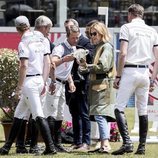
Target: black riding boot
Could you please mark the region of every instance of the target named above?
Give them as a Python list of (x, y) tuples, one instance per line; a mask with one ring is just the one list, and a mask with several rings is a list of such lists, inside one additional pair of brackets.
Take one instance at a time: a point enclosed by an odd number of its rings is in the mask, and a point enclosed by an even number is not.
[(37, 117), (36, 120), (40, 130), (40, 132), (45, 143), (46, 147), (45, 151), (43, 153), (44, 155), (51, 154), (56, 154), (56, 152), (53, 141), (51, 137), (51, 134), (50, 129), (48, 123), (46, 119), (41, 117)]
[(47, 119), (51, 133), (52, 138), (55, 144), (55, 137), (54, 139), (55, 135), (55, 119), (51, 116), (50, 115)]
[(146, 154), (145, 153), (145, 147), (147, 134), (148, 128), (148, 115), (142, 115), (144, 116), (139, 116), (139, 145), (137, 150), (135, 154), (142, 155)]
[(59, 120), (57, 120), (53, 123), (55, 123), (54, 126), (54, 138), (55, 146), (57, 150), (57, 151), (62, 152), (67, 152), (69, 151), (65, 149), (62, 145), (61, 129), (62, 124), (62, 120), (57, 121)]
[(112, 152), (112, 155), (123, 155), (124, 153), (128, 153), (133, 152), (133, 145), (131, 141), (129, 136), (127, 123), (126, 118), (124, 112), (122, 112), (117, 109), (115, 109), (115, 114), (118, 127), (118, 128), (123, 140), (123, 144), (120, 149), (116, 150), (117, 151)]
[(16, 153), (22, 153), (20, 154), (28, 153), (28, 152), (25, 146), (25, 133), (27, 120), (23, 120), (20, 130), (17, 137), (16, 146)]
[(37, 144), (38, 140), (38, 134), (39, 136), (38, 127), (36, 121), (33, 119), (30, 120), (31, 127), (30, 131), (31, 129), (31, 133), (30, 140), (31, 138), (30, 144), (30, 148), (29, 153), (33, 153), (31, 154), (35, 153), (37, 154), (38, 152), (39, 154), (39, 148)]
[(0, 148), (0, 155), (7, 155), (8, 154), (11, 147), (14, 141), (20, 130), (23, 120), (23, 119), (14, 118), (12, 126), (10, 131), (9, 136), (6, 142), (2, 148)]

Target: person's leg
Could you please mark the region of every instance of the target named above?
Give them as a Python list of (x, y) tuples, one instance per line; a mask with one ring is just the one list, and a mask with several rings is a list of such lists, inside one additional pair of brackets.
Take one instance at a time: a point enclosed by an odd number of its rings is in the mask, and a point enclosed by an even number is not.
[(60, 86), (61, 90), (60, 88), (60, 95), (57, 95), (54, 101), (56, 102), (54, 104), (58, 105), (57, 115), (55, 119), (54, 130), (55, 131), (54, 134), (55, 145), (57, 149), (57, 151), (62, 152), (67, 152), (69, 151), (65, 149), (62, 145), (61, 129), (62, 124), (64, 117), (64, 108), (66, 104), (65, 95), (65, 85), (60, 83), (58, 84), (62, 84)]
[(26, 89), (25, 90), (26, 95), (28, 100), (28, 105), (31, 111), (31, 112), (33, 119), (35, 119), (39, 128), (40, 132), (45, 144), (46, 148), (44, 152), (43, 153), (44, 155), (49, 154), (55, 154), (56, 152), (53, 141), (51, 137), (51, 134), (49, 126), (47, 121), (43, 113), (40, 96), (40, 92), (41, 92), (43, 88), (43, 84), (41, 84), (43, 80), (42, 78), (38, 78), (40, 79), (38, 80), (35, 78), (33, 83), (37, 83), (30, 87), (30, 86)]
[(27, 120), (23, 120), (19, 133), (17, 137), (16, 144), (16, 153), (20, 153), (23, 154), (24, 153), (28, 153), (28, 151), (25, 146), (25, 136), (26, 126)]
[(11, 147), (15, 139), (19, 133), (20, 130), (23, 122), (23, 118), (25, 118), (25, 115), (28, 110), (28, 108), (26, 104), (25, 103), (25, 98), (26, 97), (22, 96), (17, 106), (14, 114), (14, 118), (12, 126), (8, 137), (7, 140), (2, 148), (0, 148), (0, 155), (6, 155), (8, 154)]
[[(115, 114), (116, 120), (118, 127), (120, 133), (123, 140), (123, 144), (120, 149), (117, 150), (111, 153), (114, 155), (121, 155), (125, 153), (133, 152), (133, 145), (129, 135), (127, 122), (126, 117), (124, 111), (125, 108), (131, 95), (132, 95), (135, 90), (136, 85), (135, 84), (136, 80), (135, 77), (135, 73), (132, 77), (133, 71), (132, 69), (125, 69), (124, 72), (124, 74), (122, 75), (119, 87), (117, 94), (117, 99), (115, 109)], [(128, 85), (128, 89), (127, 87)]]
[[(144, 78), (144, 83), (142, 79), (141, 79), (140, 88), (139, 86), (136, 90), (136, 104), (138, 109), (139, 121), (139, 144), (137, 150), (135, 154), (144, 155), (145, 153), (145, 148), (146, 140), (148, 129), (148, 123), (147, 106), (148, 101), (149, 85), (149, 80), (148, 78)], [(144, 86), (142, 85), (141, 84), (144, 84)]]
[(109, 152), (111, 149), (111, 147), (109, 143), (110, 134), (109, 131), (110, 131), (109, 128), (108, 123), (105, 116), (102, 116), (96, 115), (94, 116), (96, 121), (98, 124), (100, 136), (101, 144), (101, 150), (99, 151), (104, 152)]
[(30, 141), (30, 146), (29, 153), (39, 153), (39, 148), (37, 142), (38, 142), (39, 130), (37, 125), (36, 120), (32, 119), (30, 121), (31, 125), (31, 129), (29, 130), (31, 130)]
[(79, 98), (76, 93), (73, 93), (71, 96), (70, 100), (69, 101), (69, 105), (68, 103), (70, 114), (71, 112), (72, 119), (73, 135), (73, 141), (72, 150), (73, 148), (75, 149), (80, 147), (82, 143), (82, 137), (81, 126), (82, 128), (81, 124), (82, 126), (81, 122), (81, 118), (79, 114), (79, 102), (78, 104), (79, 99), (77, 98)]
[(91, 126), (89, 115), (88, 103), (86, 102), (88, 102), (87, 99), (87, 94), (82, 94), (82, 95), (80, 99), (80, 107), (79, 105), (80, 111), (80, 115), (82, 122), (82, 142), (88, 145), (90, 145), (90, 132), (91, 128), (90, 124)]

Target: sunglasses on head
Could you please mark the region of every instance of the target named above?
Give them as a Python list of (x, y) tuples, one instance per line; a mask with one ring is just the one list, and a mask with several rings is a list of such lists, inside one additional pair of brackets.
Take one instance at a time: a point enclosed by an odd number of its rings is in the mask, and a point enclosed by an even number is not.
[(94, 32), (90, 33), (90, 36), (96, 36), (97, 34), (97, 32)]

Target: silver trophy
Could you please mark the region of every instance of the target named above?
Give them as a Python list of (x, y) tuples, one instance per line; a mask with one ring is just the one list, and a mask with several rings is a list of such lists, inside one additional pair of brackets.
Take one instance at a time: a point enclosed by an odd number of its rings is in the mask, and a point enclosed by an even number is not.
[(72, 53), (75, 58), (76, 58), (79, 63), (83, 60), (82, 59), (86, 60), (86, 56), (89, 52), (89, 50), (85, 49), (80, 49), (82, 48), (78, 49)]

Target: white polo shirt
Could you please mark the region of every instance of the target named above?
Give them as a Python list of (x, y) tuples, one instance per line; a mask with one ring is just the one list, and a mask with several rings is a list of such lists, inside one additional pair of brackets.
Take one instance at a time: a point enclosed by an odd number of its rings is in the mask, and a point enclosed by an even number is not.
[(48, 51), (45, 46), (44, 43), (45, 38), (42, 33), (40, 34), (41, 33), (36, 34), (35, 32), (28, 31), (26, 32), (25, 32), (21, 39), (21, 42), (19, 43), (18, 50), (19, 54), (19, 58), (24, 58), (28, 59), (28, 67), (27, 72), (26, 74), (28, 75), (43, 74), (43, 65), (44, 55), (46, 55), (48, 54), (47, 50)]
[(149, 65), (151, 62), (154, 56), (153, 53), (153, 48), (154, 46), (158, 46), (158, 35), (155, 29), (145, 24), (144, 20), (143, 20), (139, 18), (135, 18), (137, 19), (133, 19), (130, 23), (124, 24), (121, 28), (120, 32), (120, 36), (119, 38), (120, 40), (124, 40), (128, 42), (128, 47), (125, 64), (134, 64), (145, 65)]
[[(58, 78), (65, 81), (67, 80), (69, 75), (70, 75), (73, 64), (74, 61), (69, 61), (71, 62), (65, 62), (58, 66), (56, 68), (55, 72), (56, 78)], [(53, 49), (53, 51), (51, 55), (54, 56), (59, 56), (57, 57), (62, 58), (64, 55), (64, 48), (61, 44), (57, 46)], [(73, 50), (74, 51), (76, 50), (76, 46), (72, 46), (67, 42), (69, 41), (65, 40), (64, 43), (68, 48)], [(71, 53), (73, 52), (68, 52)]]

